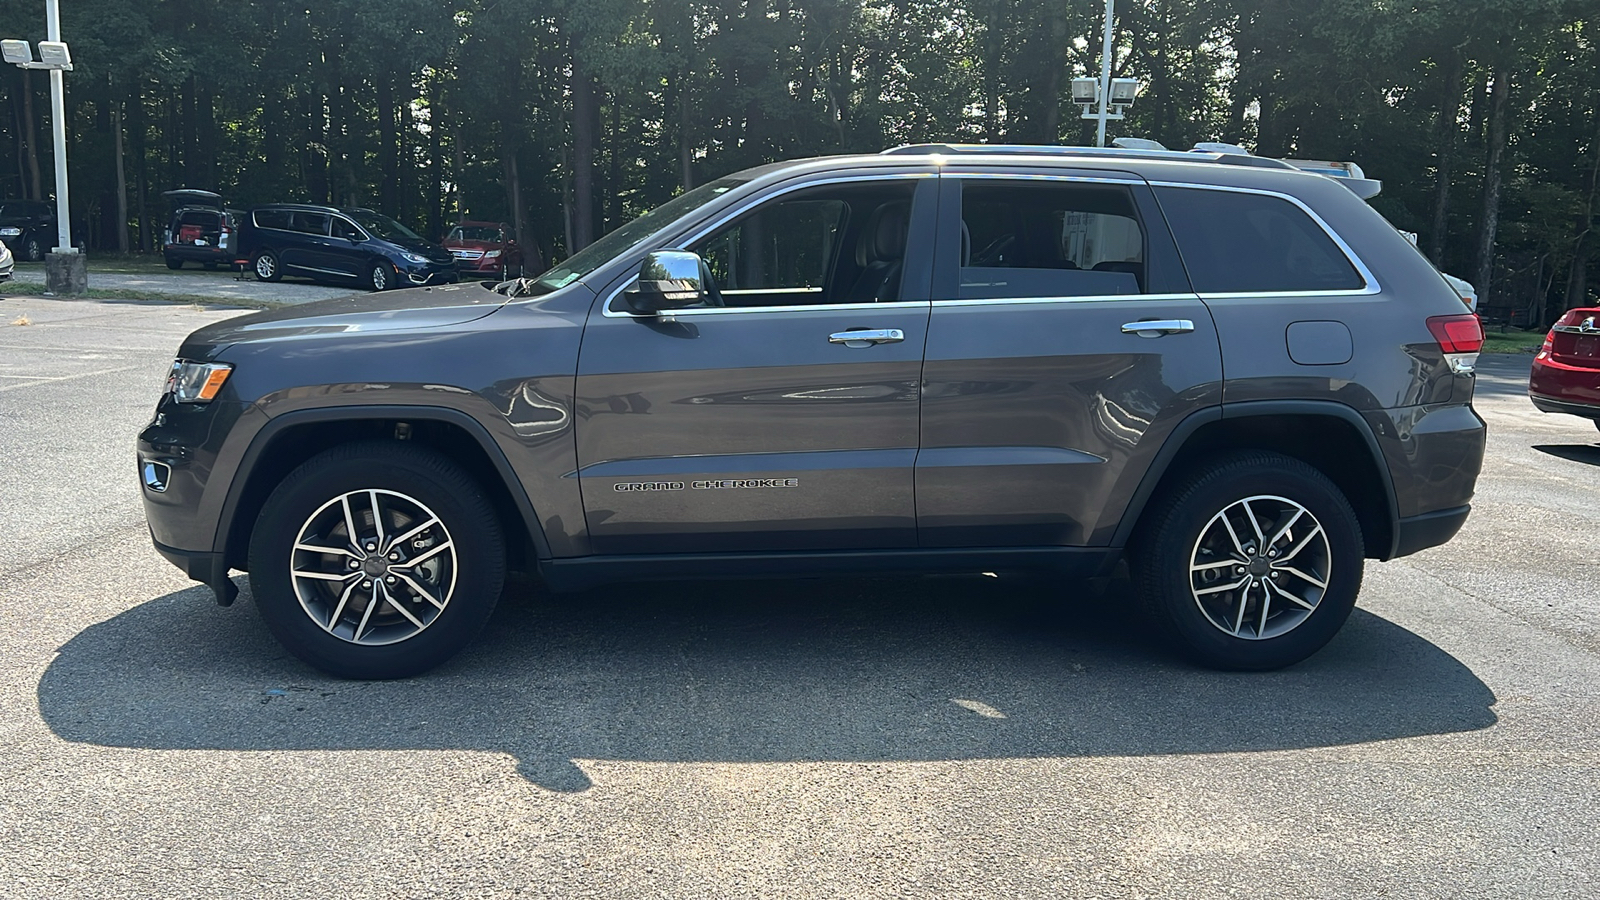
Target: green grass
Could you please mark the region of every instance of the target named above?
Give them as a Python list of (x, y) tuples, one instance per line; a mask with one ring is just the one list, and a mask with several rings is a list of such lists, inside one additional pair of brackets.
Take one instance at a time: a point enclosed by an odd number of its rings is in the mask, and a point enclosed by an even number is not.
[[(232, 271), (232, 266), (220, 266), (215, 270), (206, 270), (201, 263), (187, 262), (181, 270), (172, 270), (167, 267), (162, 254), (122, 254), (114, 252), (94, 251), (87, 255), (88, 272), (93, 273), (142, 275), (159, 274), (191, 275), (218, 272), (227, 273)], [(42, 269), (44, 264), (18, 261), (18, 269)]]
[[(278, 302), (240, 298), (224, 298), (195, 294), (145, 292), (130, 290), (90, 288), (84, 295), (61, 296), (61, 299), (115, 300), (172, 303), (208, 308), (241, 308), (272, 309), (285, 305)], [(0, 286), (0, 296), (15, 297), (19, 296), (42, 297), (46, 295), (44, 285), (16, 282), (10, 282)]]
[(1497, 327), (1491, 326), (1487, 331), (1482, 352), (1489, 353), (1535, 353), (1542, 344), (1545, 337), (1545, 331), (1532, 332), (1509, 328), (1502, 333)]

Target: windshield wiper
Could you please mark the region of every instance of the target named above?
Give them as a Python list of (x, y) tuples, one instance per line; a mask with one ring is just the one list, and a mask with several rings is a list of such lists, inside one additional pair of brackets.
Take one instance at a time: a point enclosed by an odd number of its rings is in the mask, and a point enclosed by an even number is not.
[(533, 296), (543, 292), (536, 280), (531, 278), (520, 277), (495, 284), (492, 290), (503, 294), (512, 299), (525, 296)]

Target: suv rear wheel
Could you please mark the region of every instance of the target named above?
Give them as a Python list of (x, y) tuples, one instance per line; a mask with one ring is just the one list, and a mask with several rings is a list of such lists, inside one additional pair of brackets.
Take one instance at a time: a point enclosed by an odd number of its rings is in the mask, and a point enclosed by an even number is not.
[(23, 258), (34, 263), (43, 260), (45, 254), (43, 247), (37, 237), (30, 237), (24, 242), (23, 253)]
[(281, 280), (281, 272), (278, 258), (270, 251), (265, 250), (258, 253), (252, 261), (252, 267), (255, 273), (257, 280), (265, 282), (275, 282)]
[(1278, 454), (1255, 452), (1216, 456), (1189, 474), (1149, 514), (1150, 529), (1143, 534), (1132, 564), (1138, 596), (1162, 635), (1193, 661), (1220, 669), (1267, 670), (1298, 663), (1324, 646), (1344, 623), (1355, 603), (1364, 570), (1363, 547), (1358, 521), (1346, 498), (1326, 476), (1304, 462)]
[(250, 583), (259, 612), (271, 632), (290, 652), (324, 672), (346, 678), (383, 679), (413, 676), (442, 663), (468, 643), (487, 622), (503, 587), (505, 555), (500, 525), (484, 491), (460, 468), (430, 449), (385, 442), (366, 442), (337, 447), (302, 464), (272, 492), (252, 533), (249, 553)]

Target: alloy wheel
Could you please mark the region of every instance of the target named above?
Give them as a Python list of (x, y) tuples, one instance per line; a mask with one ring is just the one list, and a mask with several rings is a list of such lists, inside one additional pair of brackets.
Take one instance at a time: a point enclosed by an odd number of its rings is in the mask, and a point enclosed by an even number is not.
[(305, 522), (295, 539), (290, 564), (291, 581), (304, 613), (328, 634), (351, 643), (371, 646), (393, 644), (416, 636), (436, 621), (452, 599), (459, 572), (455, 546), (442, 520), (419, 500), (394, 491), (371, 489), (348, 492), (323, 504)]
[(1212, 625), (1230, 636), (1248, 640), (1267, 640), (1288, 633), (1309, 619), (1326, 593), (1332, 561), (1330, 545), (1322, 525), (1306, 507), (1282, 496), (1260, 495), (1233, 502), (1211, 518), (1201, 530), (1190, 557), (1190, 591), (1197, 606)]
[(275, 260), (270, 255), (262, 254), (256, 258), (255, 265), (255, 270), (258, 276), (263, 280), (270, 280), (275, 273)]

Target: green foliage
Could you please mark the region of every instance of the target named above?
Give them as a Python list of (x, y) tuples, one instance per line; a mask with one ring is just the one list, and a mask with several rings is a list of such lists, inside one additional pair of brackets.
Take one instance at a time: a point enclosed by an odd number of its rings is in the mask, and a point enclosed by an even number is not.
[[(216, 188), (237, 205), (288, 199), (374, 205), (434, 234), (456, 216), (508, 220), (525, 209), (525, 237), (549, 258), (566, 255), (572, 212), (586, 203), (606, 229), (696, 183), (764, 161), (925, 141), (1082, 142), (1093, 135), (1069, 97), (1072, 77), (1099, 72), (1102, 0), (335, 0), (210, 4), (194, 0), (97, 0), (63, 3), (64, 31), (79, 68), (68, 75), (75, 220), (89, 245), (114, 246), (118, 228), (133, 226), (148, 248), (164, 212), (159, 192), (176, 187)], [(1202, 140), (1240, 141), (1264, 154), (1355, 160), (1387, 186), (1375, 206), (1428, 247), (1441, 220), (1444, 269), (1467, 274), (1475, 267), (1490, 139), (1489, 89), (1501, 69), (1512, 83), (1493, 285), (1483, 286), (1488, 303), (1556, 306), (1584, 292), (1599, 240), (1590, 236), (1600, 179), (1600, 0), (1118, 0), (1115, 75), (1141, 78), (1144, 93), (1114, 133), (1152, 137), (1180, 150)], [(7, 196), (30, 194), (32, 160), (50, 183), (45, 79), (30, 78), (36, 146), (27, 147), (22, 75), (12, 70), (1, 76), (0, 176)], [(38, 0), (0, 0), (11, 35), (39, 41), (44, 28)], [(116, 217), (113, 109), (122, 114), (130, 213), (126, 223)], [(590, 196), (574, 194), (574, 146), (581, 135), (595, 146)], [(573, 116), (573, 65), (593, 82), (598, 108), (586, 122)]]

